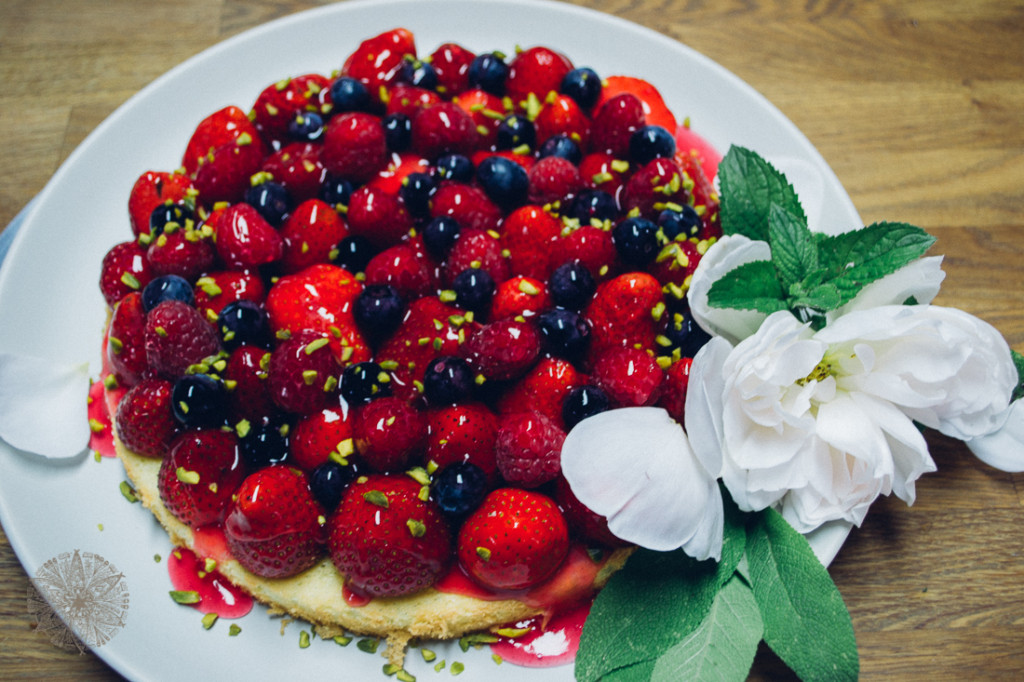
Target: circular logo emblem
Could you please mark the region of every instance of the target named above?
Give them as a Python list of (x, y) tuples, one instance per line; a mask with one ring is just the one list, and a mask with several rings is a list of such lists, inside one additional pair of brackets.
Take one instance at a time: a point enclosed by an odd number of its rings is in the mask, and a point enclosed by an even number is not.
[(53, 644), (63, 649), (82, 652), (89, 648), (101, 646), (111, 639), (124, 625), (129, 605), (129, 597), (125, 577), (115, 566), (97, 554), (76, 550), (60, 554), (43, 564), (31, 581), (28, 597), (28, 609), (38, 622), (38, 630), (45, 632)]

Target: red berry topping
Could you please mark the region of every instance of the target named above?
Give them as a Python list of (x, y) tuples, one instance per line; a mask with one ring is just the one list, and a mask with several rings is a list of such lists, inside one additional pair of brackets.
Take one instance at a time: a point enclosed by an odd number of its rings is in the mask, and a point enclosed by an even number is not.
[(665, 373), (662, 394), (657, 404), (665, 409), (673, 419), (683, 425), (685, 414), (685, 403), (689, 380), (690, 369), (693, 359), (689, 357), (684, 357), (671, 364)]
[(592, 121), (591, 134), (591, 147), (593, 151), (607, 153), (619, 159), (628, 158), (630, 136), (645, 124), (645, 117), (642, 102), (632, 94), (624, 93), (613, 97), (598, 106), (597, 112)]
[(279, 230), (283, 243), (283, 252), (280, 262), (281, 270), (285, 273), (295, 273), (315, 264), (330, 262), (338, 245), (349, 233), (346, 223), (334, 209), (324, 201), (317, 199), (309, 199), (299, 204), (286, 220)]
[(509, 72), (505, 84), (507, 93), (516, 105), (520, 105), (531, 94), (543, 101), (550, 92), (558, 92), (563, 78), (574, 67), (567, 57), (546, 47), (532, 47), (517, 54), (509, 64)]
[(233, 494), (245, 476), (236, 436), (233, 432), (216, 429), (204, 429), (183, 433), (172, 443), (167, 455), (161, 463), (158, 484), (161, 500), (171, 513), (181, 522), (193, 528), (220, 522)]
[(564, 478), (559, 476), (556, 482), (555, 493), (555, 499), (563, 512), (572, 532), (584, 540), (601, 544), (610, 547), (623, 547), (629, 544), (616, 536), (609, 531), (607, 518), (594, 512), (579, 501)]
[(414, 453), (421, 449), (426, 433), (426, 422), (419, 411), (398, 397), (386, 396), (374, 400), (354, 410), (352, 427), (355, 447), (363, 461), (373, 470), (379, 472), (402, 470), (410, 463)]
[(194, 291), (196, 306), (207, 320), (214, 321), (223, 308), (229, 303), (239, 300), (248, 300), (260, 303), (265, 299), (266, 291), (262, 280), (258, 275), (242, 271), (217, 271), (205, 275), (196, 280)]
[(538, 492), (514, 488), (500, 488), (490, 493), (479, 507), (465, 521), (459, 533), (457, 544), (457, 552), (460, 565), (476, 581), (486, 588), (501, 590), (518, 590), (535, 586), (553, 575), (561, 565), (568, 552), (568, 526), (560, 510), (550, 498)]
[(232, 423), (236, 423), (244, 419), (252, 423), (257, 423), (270, 416), (276, 408), (271, 396), (267, 379), (267, 370), (269, 366), (270, 352), (264, 349), (253, 346), (243, 345), (234, 350), (228, 358), (223, 374), (224, 380), (230, 382), (233, 387), (229, 394), (229, 415)]
[(438, 82), (437, 91), (442, 95), (449, 96), (462, 92), (468, 88), (469, 82), (469, 68), (476, 54), (455, 43), (448, 42), (439, 46), (430, 56), (430, 63), (436, 73)]
[(252, 110), (255, 125), (267, 143), (271, 144), (288, 138), (288, 125), (295, 120), (296, 115), (310, 111), (318, 111), (324, 96), (331, 86), (330, 80), (319, 74), (309, 74), (286, 79), (267, 86), (258, 96)]
[(428, 410), (425, 415), (427, 431), (424, 454), (425, 463), (433, 463), (439, 470), (455, 463), (469, 462), (477, 466), (489, 477), (493, 479), (496, 471), (494, 444), (498, 428), (498, 419), (488, 407), (481, 403), (465, 403)]
[(174, 417), (171, 405), (171, 392), (173, 387), (171, 382), (156, 378), (148, 378), (142, 380), (128, 391), (119, 401), (115, 417), (115, 425), (118, 438), (128, 449), (143, 456), (163, 458), (170, 443), (179, 431), (179, 426)]
[(360, 183), (367, 181), (387, 165), (387, 150), (384, 133), (380, 119), (374, 115), (362, 112), (345, 112), (331, 119), (324, 133), (324, 141), (320, 156), (321, 161), (326, 169), (336, 177)]
[(468, 155), (478, 147), (479, 135), (475, 123), (468, 113), (456, 103), (443, 102), (426, 109), (420, 110), (412, 120), (412, 139), (413, 149), (422, 156), (428, 159), (436, 159), (444, 154), (457, 154)]
[(279, 260), (283, 252), (283, 244), (281, 236), (275, 228), (268, 223), (252, 205), (242, 203), (233, 205), (221, 215), (216, 228), (216, 247), (218, 255), (228, 267), (238, 269), (253, 268)]
[(123, 298), (116, 305), (112, 313), (107, 340), (106, 356), (120, 384), (127, 387), (133, 386), (146, 374), (148, 367), (145, 348), (144, 336), (146, 313), (143, 306), (141, 293), (133, 292)]
[(494, 380), (505, 380), (519, 377), (529, 370), (537, 360), (540, 350), (540, 338), (538, 333), (530, 323), (518, 321), (514, 319), (505, 319), (492, 322), (484, 326), (463, 345), (460, 352), (470, 363), (473, 368), (487, 379)]
[(369, 597), (394, 597), (416, 593), (434, 584), (449, 566), (451, 551), (451, 538), (446, 524), (435, 503), (423, 494), (423, 485), (404, 474), (391, 475), (372, 475), (358, 479), (347, 490), (337, 510), (330, 518), (328, 546), (332, 560), (345, 579), (347, 587), (357, 594)]
[[(511, 271), (523, 275), (546, 280), (554, 268), (561, 264), (561, 261), (556, 262), (556, 243), (559, 239), (563, 226), (560, 220), (537, 204), (527, 204), (512, 211), (506, 218), (502, 225), (501, 244), (508, 251)], [(541, 167), (544, 158), (535, 168)]]
[(551, 419), (538, 413), (530, 411), (517, 413), (504, 418), (497, 434), (495, 445), (496, 462), (504, 480), (513, 485), (525, 488), (535, 488), (554, 479), (560, 472), (560, 459), (561, 447), (566, 435)]
[(562, 410), (564, 401), (572, 389), (585, 384), (587, 377), (576, 369), (569, 361), (559, 358), (544, 357), (529, 372), (506, 391), (499, 400), (497, 407), (499, 414), (509, 415), (527, 408), (545, 416), (560, 428), (564, 428)]
[(112, 307), (120, 300), (130, 293), (141, 290), (154, 276), (144, 250), (134, 240), (117, 244), (108, 251), (101, 264), (100, 289), (108, 305)]
[(308, 142), (295, 142), (285, 146), (264, 160), (260, 170), (269, 174), (288, 191), (289, 195), (298, 203), (318, 196), (321, 184), (325, 181), (327, 175), (326, 170), (320, 160), (320, 144)]
[(132, 187), (128, 202), (128, 208), (133, 235), (137, 236), (150, 233), (150, 217), (154, 209), (167, 202), (178, 203), (188, 198), (192, 187), (191, 179), (179, 172), (147, 171), (138, 178)]
[(661, 395), (664, 373), (653, 355), (644, 350), (628, 347), (615, 350), (609, 350), (600, 355), (595, 362), (591, 376), (594, 383), (606, 393), (614, 405), (620, 407), (649, 406), (654, 404)]
[(152, 268), (153, 276), (177, 275), (192, 282), (203, 273), (209, 271), (215, 262), (216, 256), (214, 248), (208, 240), (200, 236), (200, 232), (190, 227), (177, 229), (172, 232), (163, 232), (151, 243), (147, 251), (147, 258)]
[(382, 248), (394, 243), (407, 235), (414, 226), (412, 218), (396, 193), (389, 192), (373, 184), (361, 187), (352, 194), (346, 215), (351, 233), (365, 238), (377, 246)]
[(532, 277), (518, 276), (506, 280), (498, 285), (491, 306), (490, 320), (497, 320), (521, 316), (528, 317), (533, 316), (553, 306), (545, 282)]
[(220, 344), (215, 328), (204, 319), (197, 309), (181, 301), (169, 300), (159, 304), (149, 312), (144, 332), (146, 354), (150, 367), (163, 376), (174, 379), (183, 376), (188, 368), (219, 352)]
[(345, 61), (342, 68), (342, 74), (357, 79), (365, 85), (373, 97), (377, 97), (381, 86), (393, 83), (400, 72), (404, 58), (408, 55), (415, 57), (416, 53), (414, 35), (409, 31), (400, 27), (363, 41), (360, 45)]
[(645, 120), (647, 124), (660, 126), (671, 133), (675, 133), (677, 125), (675, 117), (668, 108), (656, 87), (643, 79), (630, 76), (608, 76), (603, 81), (603, 87), (597, 104), (598, 108), (607, 101), (625, 93), (633, 95), (641, 102)]
[(290, 435), (291, 451), (290, 462), (308, 472), (327, 461), (333, 455), (340, 458), (345, 458), (352, 453), (352, 419), (340, 408), (329, 407), (317, 412), (303, 417), (297, 421)]
[(652, 275), (636, 272), (621, 275), (600, 285), (592, 302), (584, 313), (592, 328), (591, 349), (595, 354), (606, 349), (627, 346), (654, 349), (657, 330), (656, 308), (663, 298), (660, 284)]

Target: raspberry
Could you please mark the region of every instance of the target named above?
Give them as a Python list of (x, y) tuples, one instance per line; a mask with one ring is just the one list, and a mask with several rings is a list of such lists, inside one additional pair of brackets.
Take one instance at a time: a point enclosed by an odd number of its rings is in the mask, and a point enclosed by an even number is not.
[(508, 483), (525, 488), (535, 488), (556, 478), (560, 472), (560, 459), (561, 447), (566, 435), (551, 419), (533, 411), (507, 416), (498, 431), (495, 443), (495, 455), (499, 471)]
[(118, 405), (115, 417), (115, 424), (118, 437), (127, 448), (141, 455), (152, 457), (163, 457), (170, 443), (180, 430), (171, 410), (171, 396), (173, 385), (168, 381), (157, 378), (148, 378), (141, 381), (124, 395)]
[(487, 379), (502, 380), (513, 379), (525, 373), (537, 360), (540, 350), (540, 336), (531, 324), (510, 319), (503, 319), (485, 325), (461, 347), (461, 352), (471, 365)]
[(161, 303), (148, 313), (144, 333), (146, 356), (150, 367), (163, 376), (173, 379), (183, 376), (188, 368), (219, 352), (220, 344), (215, 328), (204, 320), (198, 310), (181, 301), (169, 300)]

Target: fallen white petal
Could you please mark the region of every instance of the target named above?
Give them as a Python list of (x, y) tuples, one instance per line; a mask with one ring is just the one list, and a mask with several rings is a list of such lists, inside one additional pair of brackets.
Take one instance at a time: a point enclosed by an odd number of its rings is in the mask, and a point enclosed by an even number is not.
[(654, 550), (665, 551), (681, 548), (696, 559), (719, 558), (722, 544), (723, 512), (721, 496), (715, 478), (693, 453), (683, 429), (661, 408), (640, 408), (611, 410), (583, 420), (567, 436), (562, 448), (562, 472), (574, 493), (584, 505), (607, 518), (611, 532), (629, 542)]
[(991, 434), (966, 441), (968, 447), (980, 460), (993, 467), (1007, 472), (1016, 473), (1024, 472), (1024, 400), (1016, 400), (1009, 406), (1006, 420), (1000, 429)]
[(87, 364), (69, 365), (17, 354), (0, 353), (0, 438), (15, 448), (53, 459), (71, 458), (80, 454), (87, 448), (90, 436), (87, 412), (89, 377)]

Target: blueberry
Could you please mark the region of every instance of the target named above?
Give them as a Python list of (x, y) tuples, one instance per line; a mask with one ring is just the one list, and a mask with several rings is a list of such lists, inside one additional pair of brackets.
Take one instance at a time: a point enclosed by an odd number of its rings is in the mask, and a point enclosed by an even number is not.
[(221, 336), (223, 349), (230, 351), (242, 345), (249, 345), (267, 349), (271, 348), (273, 341), (273, 334), (266, 311), (260, 305), (253, 301), (243, 299), (231, 302), (224, 306), (218, 316), (217, 323), (217, 328)]
[(559, 266), (552, 272), (548, 284), (549, 292), (554, 303), (559, 306), (567, 309), (580, 310), (590, 302), (596, 290), (596, 282), (587, 267), (578, 261), (570, 261)]
[(448, 465), (436, 474), (433, 483), (433, 494), (438, 505), (443, 513), (450, 518), (460, 518), (466, 516), (480, 505), (489, 490), (487, 476), (480, 467), (470, 462), (459, 462)]
[(411, 121), (409, 117), (402, 113), (396, 112), (387, 115), (382, 119), (381, 123), (384, 133), (386, 145), (389, 151), (396, 152), (406, 151), (412, 145), (412, 132)]
[(673, 135), (663, 127), (655, 125), (647, 125), (633, 132), (630, 138), (629, 145), (629, 154), (632, 161), (639, 165), (644, 165), (656, 158), (668, 158), (674, 155), (676, 147)]
[(363, 272), (370, 261), (378, 251), (368, 239), (360, 235), (350, 235), (340, 242), (338, 248), (338, 255), (334, 263), (353, 274)]
[(618, 207), (614, 198), (609, 194), (601, 190), (592, 189), (582, 191), (572, 200), (566, 217), (578, 220), (580, 224), (590, 224), (593, 219), (602, 222), (612, 220), (618, 216)]
[(342, 372), (340, 387), (341, 396), (350, 406), (354, 406), (366, 404), (379, 397), (390, 395), (390, 377), (377, 363), (369, 361), (348, 365)]
[(495, 290), (495, 284), (493, 279), (487, 271), (476, 268), (468, 268), (457, 275), (453, 282), (453, 289), (456, 295), (456, 306), (480, 315), (489, 309)]
[(460, 225), (455, 219), (449, 216), (443, 215), (433, 219), (423, 227), (422, 235), (425, 247), (434, 257), (443, 260), (453, 246), (460, 231)]
[(578, 166), (584, 156), (578, 144), (569, 136), (563, 133), (562, 134), (552, 135), (542, 143), (538, 151), (538, 158), (544, 158), (550, 156), (555, 156), (563, 158)]
[(465, 402), (471, 397), (475, 384), (473, 372), (466, 360), (452, 356), (442, 356), (434, 359), (427, 365), (423, 379), (423, 393), (429, 405), (434, 407)]
[(660, 248), (657, 225), (653, 222), (644, 218), (636, 217), (623, 220), (612, 230), (612, 238), (617, 252), (623, 263), (630, 267), (641, 268), (650, 264), (656, 257)]
[(353, 187), (350, 181), (340, 178), (328, 177), (321, 185), (318, 197), (336, 209), (341, 206), (347, 207), (353, 191)]
[(468, 72), (468, 78), (471, 87), (479, 88), (489, 93), (500, 96), (504, 94), (506, 80), (509, 72), (509, 68), (501, 54), (492, 52), (477, 55), (471, 63)]
[(693, 357), (711, 338), (709, 334), (696, 323), (687, 308), (681, 311), (673, 312), (667, 326), (662, 335), (667, 341), (666, 345), (659, 346), (659, 353), (665, 355), (674, 355), (677, 350), (681, 357)]
[(465, 156), (457, 154), (447, 154), (438, 158), (434, 166), (436, 174), (439, 180), (450, 180), (464, 183), (469, 182), (474, 178), (475, 170), (473, 163)]
[(205, 374), (193, 374), (184, 376), (175, 382), (171, 395), (171, 405), (174, 416), (183, 426), (191, 428), (215, 428), (223, 425), (226, 420), (226, 389), (219, 380)]
[(164, 232), (168, 225), (173, 224), (178, 227), (184, 227), (189, 220), (194, 220), (194, 212), (188, 205), (176, 203), (163, 203), (154, 208), (149, 217), (149, 222), (150, 234), (155, 237)]
[(573, 388), (566, 397), (563, 403), (562, 414), (566, 430), (570, 430), (582, 420), (610, 409), (611, 405), (608, 397), (600, 388), (589, 385)]
[(326, 512), (330, 513), (336, 509), (346, 488), (356, 478), (356, 469), (351, 465), (344, 466), (332, 460), (328, 460), (315, 468), (309, 473), (309, 487), (315, 499), (319, 502)]
[(287, 131), (290, 138), (297, 141), (308, 142), (312, 142), (318, 140), (322, 136), (324, 128), (324, 119), (319, 113), (306, 111), (300, 111), (295, 116), (288, 124)]
[(409, 213), (416, 218), (424, 218), (430, 215), (430, 200), (436, 188), (436, 183), (430, 174), (422, 172), (412, 172), (403, 179), (399, 190), (399, 194)]
[(267, 222), (274, 226), (280, 226), (292, 209), (292, 198), (287, 189), (279, 183), (272, 181), (266, 181), (247, 188), (244, 201), (254, 207)]
[(501, 121), (496, 130), (496, 147), (500, 149), (511, 150), (525, 145), (532, 149), (536, 144), (536, 130), (534, 124), (525, 116), (517, 114), (510, 114)]
[(516, 162), (501, 156), (490, 156), (483, 160), (477, 168), (477, 177), (484, 191), (493, 202), (504, 209), (509, 210), (521, 204), (526, 200), (529, 187), (529, 180), (526, 170)]
[(282, 414), (266, 417), (258, 423), (250, 425), (248, 431), (241, 435), (239, 440), (243, 459), (251, 469), (257, 469), (272, 465), (285, 463), (288, 457), (290, 440), (289, 436), (291, 425)]
[(193, 287), (187, 280), (177, 275), (164, 275), (155, 278), (146, 284), (142, 292), (142, 301), (143, 307), (146, 312), (150, 311), (160, 303), (167, 300), (178, 300), (195, 307), (195, 300)]
[(343, 76), (334, 81), (329, 89), (334, 112), (359, 111), (369, 110), (371, 104), (370, 93), (364, 84), (355, 78)]
[(570, 360), (581, 358), (589, 344), (591, 333), (591, 329), (588, 323), (578, 312), (560, 308), (555, 308), (539, 314), (537, 323), (543, 342), (545, 351), (555, 356)]
[(406, 59), (402, 64), (399, 74), (399, 81), (410, 85), (428, 90), (436, 90), (438, 83), (438, 79), (437, 72), (431, 64), (418, 59)]
[(672, 241), (681, 235), (685, 238), (698, 236), (703, 227), (703, 221), (695, 209), (689, 205), (683, 205), (680, 210), (668, 208), (663, 210), (658, 216), (657, 223), (668, 241)]
[(560, 87), (561, 93), (570, 97), (585, 111), (589, 111), (597, 102), (602, 90), (601, 79), (593, 69), (586, 67), (572, 69), (563, 79)]
[(405, 308), (403, 300), (394, 287), (386, 284), (371, 284), (365, 286), (356, 299), (353, 306), (353, 313), (358, 326), (374, 340), (382, 339), (398, 328), (405, 314)]

